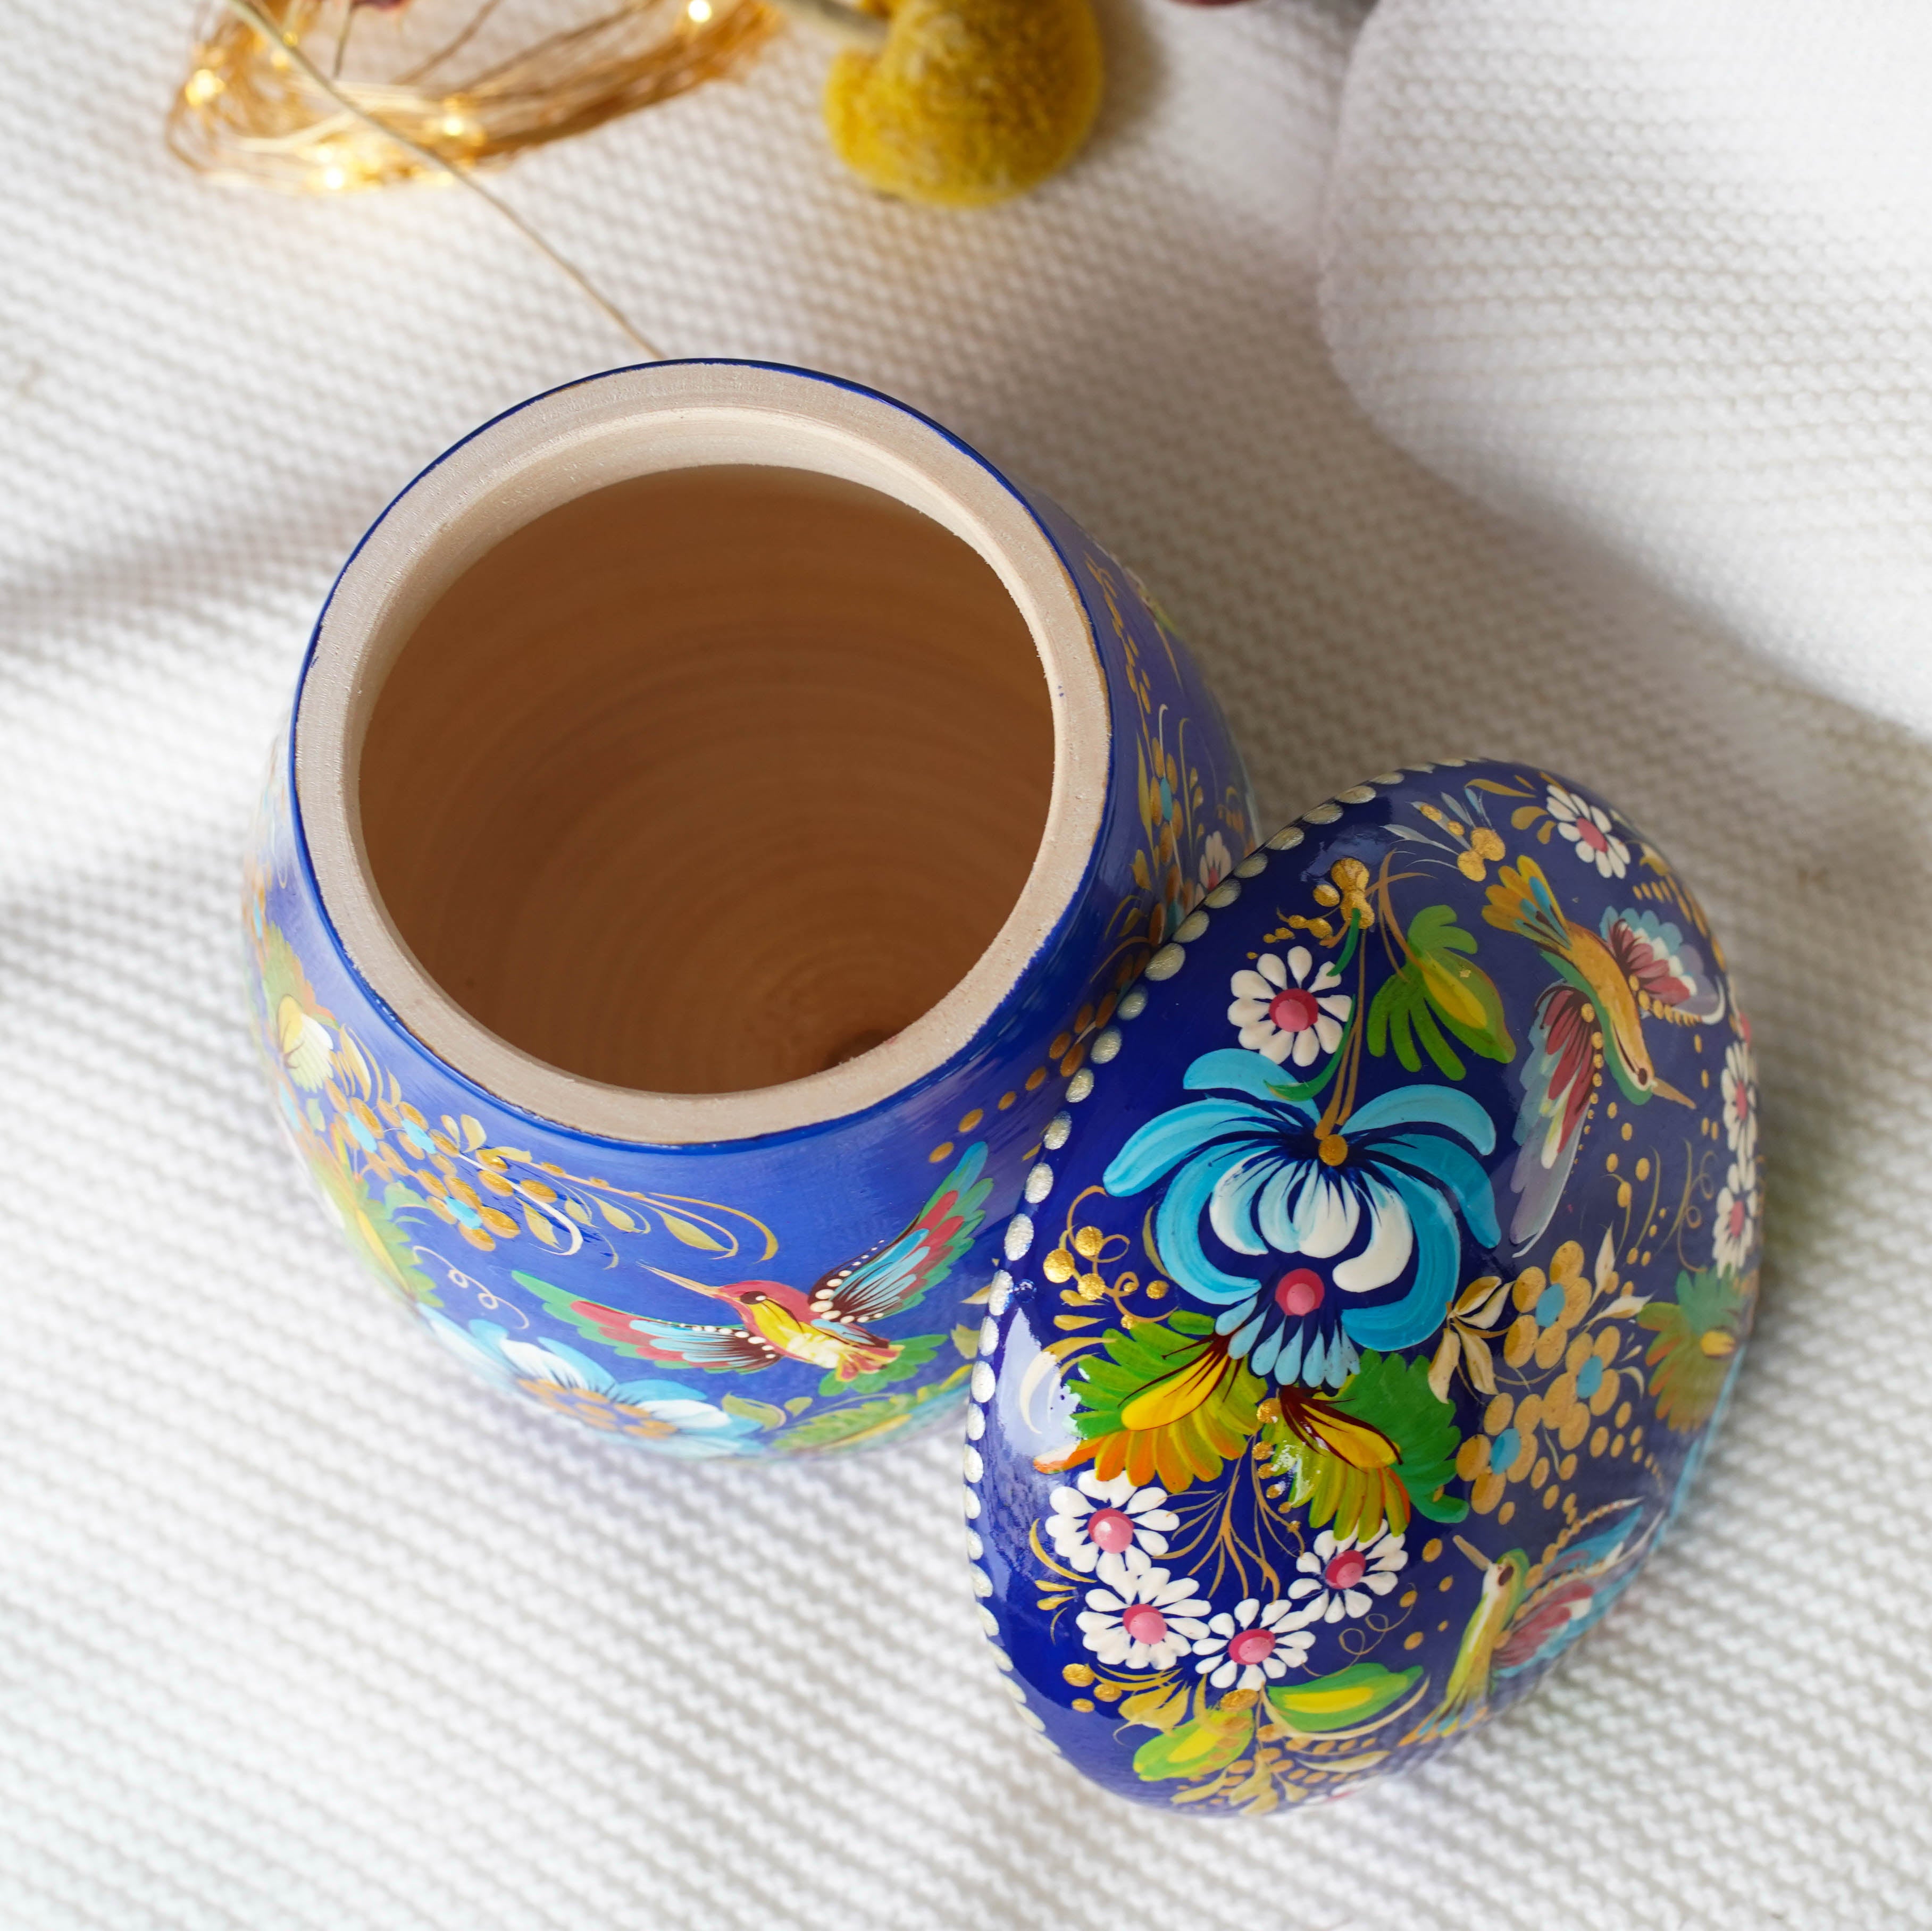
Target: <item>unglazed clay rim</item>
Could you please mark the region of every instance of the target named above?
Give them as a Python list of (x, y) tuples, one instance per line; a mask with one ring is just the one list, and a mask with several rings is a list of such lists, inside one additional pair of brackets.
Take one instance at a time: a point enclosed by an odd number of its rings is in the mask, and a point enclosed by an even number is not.
[[(1027, 503), (991, 466), (923, 417), (880, 395), (805, 371), (752, 363), (681, 362), (619, 370), (547, 393), (485, 426), (426, 470), (391, 504), (344, 567), (320, 622), (298, 697), (293, 736), (296, 822), (323, 907), (349, 964), (405, 1027), (445, 1063), (494, 1099), (570, 1129), (616, 1141), (662, 1144), (729, 1142), (806, 1128), (863, 1112), (919, 1084), (955, 1059), (988, 1024), (1075, 904), (1097, 845), (1110, 773), (1110, 710), (1093, 629), (1064, 562)], [(514, 531), (563, 502), (639, 475), (730, 463), (773, 464), (832, 475), (879, 490), (933, 518), (971, 546), (997, 573), (1032, 634), (1048, 685), (1055, 744), (1046, 823), (1024, 886), (1000, 929), (976, 963), (938, 1003), (882, 1045), (830, 1069), (766, 1088), (710, 1094), (668, 1094), (620, 1087), (567, 1072), (514, 1046), (472, 1018), (430, 977), (398, 931), (374, 886), (362, 837), (358, 798), (361, 747), (386, 673), (427, 611), (475, 561)]]

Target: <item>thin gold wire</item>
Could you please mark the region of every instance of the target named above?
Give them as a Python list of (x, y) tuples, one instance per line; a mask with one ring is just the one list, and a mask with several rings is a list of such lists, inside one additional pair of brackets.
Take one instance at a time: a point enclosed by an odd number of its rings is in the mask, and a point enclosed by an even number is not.
[[(197, 28), (188, 71), (166, 122), (168, 145), (187, 165), (218, 179), (264, 185), (293, 193), (338, 193), (486, 167), (740, 70), (776, 28), (778, 16), (760, 0), (623, 0), (568, 30), (549, 34), (474, 72), (457, 76), (450, 66), (503, 0), (481, 0), (461, 27), (427, 58), (382, 81), (330, 75), (352, 0), (256, 0), (255, 8), (280, 35), (280, 46), (224, 4), (208, 4)], [(357, 28), (358, 66), (386, 22), (379, 15)]]

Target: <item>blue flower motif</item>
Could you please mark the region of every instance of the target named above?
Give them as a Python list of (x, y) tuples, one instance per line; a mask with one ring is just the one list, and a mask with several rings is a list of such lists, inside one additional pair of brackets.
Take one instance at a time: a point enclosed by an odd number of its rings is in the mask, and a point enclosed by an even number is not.
[[(1322, 1135), (1317, 1104), (1283, 1097), (1278, 1070), (1252, 1053), (1224, 1049), (1197, 1058), (1183, 1078), (1188, 1090), (1222, 1094), (1170, 1109), (1138, 1129), (1108, 1167), (1102, 1183), (1114, 1197), (1130, 1196), (1168, 1179), (1154, 1222), (1160, 1252), (1178, 1284), (1200, 1301), (1223, 1309), (1216, 1324), (1235, 1357), (1285, 1384), (1341, 1387), (1364, 1348), (1387, 1351), (1415, 1345), (1438, 1329), (1458, 1283), (1461, 1222), (1485, 1248), (1500, 1240), (1490, 1177), (1476, 1157), (1493, 1151), (1496, 1129), (1480, 1104), (1454, 1087), (1414, 1084), (1378, 1095)], [(1238, 1264), (1280, 1254), (1320, 1264), (1256, 1276), (1222, 1264), (1216, 1252)]]
[(758, 1432), (758, 1421), (700, 1399), (676, 1382), (655, 1378), (621, 1382), (584, 1354), (559, 1341), (515, 1339), (499, 1324), (478, 1318), (463, 1327), (431, 1309), (418, 1310), (436, 1338), (473, 1370), (479, 1370), (496, 1386), (574, 1420), (657, 1453), (686, 1459), (704, 1459), (754, 1452), (746, 1438)]

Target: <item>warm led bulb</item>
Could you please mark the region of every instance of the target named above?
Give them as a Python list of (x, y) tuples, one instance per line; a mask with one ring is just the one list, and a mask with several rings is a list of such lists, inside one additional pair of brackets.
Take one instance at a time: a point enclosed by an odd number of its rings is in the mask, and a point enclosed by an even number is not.
[(346, 184), (346, 176), (344, 169), (338, 166), (331, 166), (324, 170), (320, 177), (321, 185), (325, 190), (332, 191), (341, 189)]
[(694, 23), (703, 25), (712, 18), (713, 10), (710, 0), (688, 0), (686, 10), (687, 18)]
[(452, 112), (444, 115), (440, 124), (440, 132), (448, 139), (460, 140), (474, 133), (473, 125), (467, 117), (460, 112)]
[(225, 83), (221, 76), (212, 69), (203, 67), (195, 70), (184, 85), (184, 94), (191, 106), (200, 106), (212, 100), (224, 91)]

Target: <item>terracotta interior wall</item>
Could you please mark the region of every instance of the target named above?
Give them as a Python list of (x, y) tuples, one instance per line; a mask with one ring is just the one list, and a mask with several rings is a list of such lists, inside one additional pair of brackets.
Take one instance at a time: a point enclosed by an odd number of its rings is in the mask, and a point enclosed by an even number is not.
[(359, 807), (375, 884), (402, 935), (428, 971), (477, 1019), (511, 1042), (562, 1069), (634, 1089), (694, 1093), (759, 1087), (806, 1075), (876, 1045), (928, 1009), (961, 979), (993, 938), (1022, 889), (1042, 832), (1053, 767), (1053, 730), (1044, 674), (1024, 620), (982, 558), (940, 525), (873, 490), (797, 470), (734, 466), (639, 477), (558, 507), (512, 535), (460, 578), (418, 627), (384, 682), (362, 753)]

